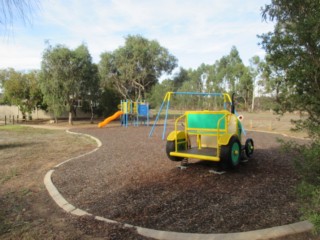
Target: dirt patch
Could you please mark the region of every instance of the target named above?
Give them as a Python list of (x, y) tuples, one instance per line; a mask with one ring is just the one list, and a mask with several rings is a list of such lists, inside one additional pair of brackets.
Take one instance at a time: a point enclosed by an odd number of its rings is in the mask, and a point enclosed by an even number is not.
[(237, 169), (221, 175), (212, 174), (208, 171), (217, 167), (213, 164), (195, 160), (190, 161), (190, 165), (185, 171), (177, 168), (179, 164), (169, 161), (165, 154), (165, 141), (161, 140), (162, 129), (158, 128), (153, 138), (147, 138), (150, 128), (144, 127), (136, 127), (124, 128), (112, 125), (102, 129), (82, 129), (76, 130), (96, 136), (103, 142), (103, 147), (93, 154), (67, 163), (55, 171), (53, 175), (53, 181), (61, 193), (71, 204), (96, 215), (139, 226), (161, 230), (185, 232), (212, 233), (247, 231), (287, 224), (299, 221), (300, 217), (297, 200), (294, 193), (294, 189), (299, 179), (292, 167), (292, 156), (280, 151), (280, 145), (276, 142), (276, 137), (285, 138), (278, 135), (263, 133), (249, 132), (247, 137), (252, 137), (255, 142), (255, 152), (253, 158), (246, 164), (242, 165)]

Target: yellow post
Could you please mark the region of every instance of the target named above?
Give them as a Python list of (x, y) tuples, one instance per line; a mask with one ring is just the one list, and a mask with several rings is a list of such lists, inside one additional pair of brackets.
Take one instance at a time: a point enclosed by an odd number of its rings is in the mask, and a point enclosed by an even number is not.
[(136, 114), (138, 113), (138, 102), (134, 102), (133, 105), (133, 113)]
[(125, 101), (123, 102), (122, 103), (122, 110), (124, 113), (125, 114), (129, 113), (128, 112), (128, 106), (127, 108), (128, 105), (126, 101)]

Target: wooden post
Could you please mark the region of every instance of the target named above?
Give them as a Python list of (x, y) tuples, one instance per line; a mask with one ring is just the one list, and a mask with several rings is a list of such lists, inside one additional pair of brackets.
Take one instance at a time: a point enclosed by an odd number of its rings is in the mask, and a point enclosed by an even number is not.
[(14, 126), (14, 120), (15, 122), (14, 114), (12, 117), (12, 123)]
[(5, 125), (7, 125), (7, 116), (5, 114)]
[(253, 120), (251, 118), (250, 123), (250, 129), (254, 128), (253, 127)]

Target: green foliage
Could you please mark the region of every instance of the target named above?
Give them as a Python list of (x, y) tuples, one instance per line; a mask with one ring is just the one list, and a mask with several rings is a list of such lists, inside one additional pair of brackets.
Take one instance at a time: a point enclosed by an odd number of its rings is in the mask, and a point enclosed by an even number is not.
[(92, 62), (92, 58), (86, 46), (82, 44), (73, 51), (62, 45), (58, 45), (54, 47), (49, 45), (44, 52), (41, 67), (41, 89), (44, 95), (44, 100), (48, 105), (48, 109), (57, 117), (67, 110), (69, 111), (69, 123), (72, 123), (72, 113), (77, 112), (75, 107), (78, 100), (87, 100), (91, 102), (95, 98), (99, 88), (99, 80), (96, 66)]
[(41, 67), (41, 89), (44, 95), (44, 100), (48, 105), (48, 110), (52, 112), (54, 116), (59, 117), (63, 112), (67, 110), (66, 103), (70, 103), (70, 96), (66, 96), (69, 92), (69, 86), (68, 81), (71, 81), (72, 77), (71, 78), (72, 73), (71, 64), (71, 51), (67, 48), (61, 45), (59, 45), (54, 48), (50, 46), (44, 51)]
[(222, 58), (219, 63), (218, 68), (219, 73), (220, 71), (220, 76), (222, 77), (221, 82), (229, 93), (236, 93), (236, 96), (238, 96), (238, 102), (242, 102), (245, 109), (248, 109), (249, 103), (252, 99), (253, 85), (253, 77), (251, 73), (249, 68), (244, 65), (239, 55), (239, 53), (235, 47), (232, 47), (230, 54)]
[[(248, 109), (249, 104), (252, 102), (253, 84), (253, 80), (255, 76), (250, 68), (245, 66), (240, 58), (239, 53), (236, 47), (232, 47), (230, 53), (218, 60), (212, 65), (201, 64), (196, 70), (189, 69), (189, 70), (180, 69), (179, 77), (176, 85), (181, 86), (176, 90), (184, 92), (201, 92), (236, 93), (238, 105), (242, 105), (244, 109)], [(199, 109), (199, 107), (203, 109), (216, 108), (222, 103), (218, 100), (213, 98), (206, 98), (194, 96), (182, 96), (177, 103), (181, 105), (186, 105), (194, 109)], [(206, 82), (202, 83), (201, 77), (204, 73), (208, 75)]]
[(316, 233), (320, 233), (320, 187), (317, 185), (315, 185), (302, 181), (297, 188), (297, 191), (299, 195), (300, 199), (300, 204), (301, 212), (303, 213), (303, 217), (309, 219), (312, 224), (313, 222), (314, 228), (314, 232)]
[[(201, 91), (205, 90), (207, 92), (222, 92), (235, 93), (237, 97), (237, 102), (242, 104), (246, 110), (251, 102), (253, 89), (253, 76), (249, 68), (244, 65), (239, 55), (237, 48), (233, 46), (229, 54), (223, 57), (212, 65), (208, 65), (202, 64), (197, 70), (190, 72), (190, 77), (193, 82), (190, 86), (192, 88), (191, 91)], [(202, 86), (200, 81), (202, 73), (208, 73), (208, 78), (205, 86)]]
[(180, 71), (174, 76), (173, 80), (173, 84), (174, 88), (173, 91), (177, 91), (178, 89), (182, 87), (183, 83), (190, 80), (190, 77), (188, 71), (181, 67), (180, 66)]
[(275, 108), (275, 99), (272, 97), (264, 96), (260, 96), (262, 97), (256, 97), (255, 100), (255, 109), (258, 109), (263, 111), (267, 111)]
[(319, 46), (320, 38), (319, 24), (320, 14), (320, 5), (318, 0), (312, 0), (304, 1), (296, 0), (288, 1), (272, 0), (271, 4), (266, 5), (263, 10), (263, 16), (265, 20), (269, 19), (276, 22), (274, 31), (261, 35), (263, 49), (267, 50), (267, 56), (266, 75), (269, 80), (270, 86), (273, 87), (276, 94), (276, 99), (278, 104), (276, 110), (280, 113), (287, 111), (298, 110), (303, 113), (307, 113), (307, 119), (296, 121), (296, 129), (306, 129), (313, 138), (313, 142), (309, 145), (292, 147), (291, 150), (299, 157), (295, 162), (297, 171), (302, 175), (302, 182), (298, 188), (298, 192), (301, 199), (302, 213), (314, 224), (316, 232), (320, 232), (320, 165), (319, 157), (320, 155), (320, 84), (319, 80), (320, 68), (320, 50)]
[(146, 93), (150, 91), (164, 72), (170, 74), (172, 70), (176, 67), (176, 58), (172, 55), (155, 40), (150, 41), (138, 35), (136, 36), (130, 36), (126, 37), (125, 45), (112, 52), (106, 52), (101, 55), (101, 60), (99, 64), (99, 70), (104, 86), (115, 88), (124, 99), (138, 99), (146, 97)]
[(4, 97), (3, 101), (10, 104), (17, 105), (25, 118), (26, 113), (32, 114), (30, 113), (36, 108), (46, 109), (46, 107), (43, 103), (43, 96), (40, 89), (39, 84), (39, 76), (38, 72), (34, 71), (27, 73), (18, 72), (13, 69), (5, 69), (0, 71), (0, 81), (4, 89)]
[[(196, 70), (190, 69), (186, 70), (180, 67), (180, 71), (173, 77), (173, 86), (168, 86), (168, 82), (164, 82), (155, 86), (151, 94), (152, 105), (159, 106), (163, 99), (166, 91), (170, 91), (189, 92), (201, 92), (236, 93), (238, 106), (242, 106), (246, 111), (252, 102), (252, 99), (254, 79), (258, 74), (260, 70), (255, 72), (252, 68), (246, 67), (243, 63), (236, 48), (232, 47), (230, 53), (214, 63), (213, 65), (201, 64)], [(176, 96), (171, 99), (171, 107), (178, 109), (212, 109), (221, 108), (221, 103), (224, 101), (212, 97), (207, 98), (196, 96), (185, 95), (181, 96)], [(201, 77), (204, 73), (208, 75), (206, 82), (203, 83)], [(260, 64), (259, 60), (256, 64)], [(162, 94), (162, 97), (158, 96)]]
[[(293, 144), (292, 142), (288, 142), (291, 146), (287, 148), (292, 152), (293, 152), (296, 157), (295, 158), (295, 163), (296, 169), (301, 176), (302, 176), (302, 180), (310, 184), (315, 185), (319, 185), (320, 187), (320, 163), (319, 159), (320, 153), (320, 142), (316, 141), (314, 142), (313, 142), (308, 145), (301, 145)], [(288, 147), (288, 143), (286, 144)]]
[(157, 83), (158, 84), (154, 85), (150, 93), (147, 97), (148, 100), (152, 108), (160, 107), (166, 93), (170, 91), (173, 91), (174, 86), (174, 82), (171, 80), (163, 80), (161, 84)]
[(301, 199), (302, 212), (315, 226), (316, 231), (320, 232), (320, 202), (319, 198), (320, 170), (320, 145), (319, 141), (320, 135), (320, 85), (319, 80), (320, 66), (319, 61), (320, 51), (319, 47), (320, 35), (319, 27), (320, 11), (320, 2), (315, 0), (305, 1), (294, 0), (288, 1), (273, 0), (270, 4), (265, 6), (263, 10), (263, 17), (276, 22), (274, 31), (261, 35), (262, 45), (268, 53), (267, 58), (267, 77), (269, 78), (270, 86), (274, 88), (278, 105), (276, 109), (279, 113), (296, 110), (308, 113), (308, 118), (304, 120), (295, 121), (297, 129), (307, 129), (309, 133), (313, 138), (313, 142), (307, 146), (296, 146), (292, 149), (300, 159), (295, 161), (297, 171), (302, 175), (302, 182), (298, 188), (298, 192)]
[[(273, 0), (270, 4), (265, 6), (263, 10), (263, 17), (272, 21), (277, 21), (273, 32), (266, 33), (261, 36), (263, 48), (267, 51), (267, 62), (269, 66), (269, 71), (276, 94), (278, 105), (278, 111), (281, 112), (297, 110), (308, 113), (308, 118), (304, 125), (308, 129), (319, 129), (320, 123), (320, 84), (319, 80), (320, 66), (320, 50), (319, 46), (320, 36), (319, 26), (320, 12), (320, 5), (318, 0), (301, 1), (299, 0), (287, 1)], [(318, 130), (315, 132), (320, 133)]]
[(116, 107), (120, 104), (121, 98), (118, 92), (113, 89), (109, 88), (104, 88), (96, 103), (95, 112), (98, 116), (106, 117), (112, 115), (114, 112), (120, 110)]
[(221, 78), (222, 76), (221, 82), (225, 81), (224, 82), (226, 89), (229, 89), (226, 91), (235, 92), (237, 91), (237, 84), (239, 81), (243, 73), (243, 68), (244, 66), (237, 50), (235, 47), (232, 47), (230, 54), (221, 58), (219, 63), (218, 66), (219, 71), (222, 73)]
[(302, 181), (297, 187), (297, 193), (300, 200), (300, 208), (304, 218), (309, 219), (314, 225), (316, 233), (320, 233), (320, 163), (319, 159), (320, 153), (320, 141), (314, 141), (309, 144), (305, 145), (300, 145), (292, 141), (287, 142), (282, 142), (283, 146), (285, 152), (290, 152), (294, 156), (294, 160), (295, 168), (297, 172), (300, 176)]
[(82, 103), (82, 111), (85, 112), (91, 112), (91, 121), (92, 121), (94, 114), (100, 115), (98, 114), (99, 112), (98, 107), (101, 96), (104, 90), (100, 89), (100, 80), (98, 70), (98, 66), (95, 64), (90, 65), (87, 70), (88, 71), (86, 75), (91, 77), (87, 78), (87, 81), (83, 81), (80, 87), (79, 98), (81, 99)]

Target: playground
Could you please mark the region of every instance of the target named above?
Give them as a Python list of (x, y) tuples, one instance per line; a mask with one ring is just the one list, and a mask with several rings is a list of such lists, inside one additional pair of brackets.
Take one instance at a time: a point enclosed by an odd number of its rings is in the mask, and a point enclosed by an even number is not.
[[(184, 170), (177, 169), (178, 164), (168, 160), (164, 150), (165, 142), (158, 138), (150, 140), (146, 144), (145, 137), (149, 130), (145, 128), (137, 128), (127, 129), (116, 126), (111, 126), (102, 130), (90, 129), (79, 130), (80, 132), (89, 133), (102, 141), (103, 147), (97, 152), (85, 157), (67, 163), (58, 168), (53, 175), (53, 182), (64, 197), (74, 205), (95, 215), (101, 216), (118, 221), (149, 228), (168, 231), (208, 233), (219, 233), (248, 231), (287, 224), (299, 221), (298, 205), (293, 190), (298, 178), (293, 171), (290, 158), (287, 154), (282, 154), (275, 139), (282, 136), (265, 133), (247, 133), (258, 140), (254, 159), (235, 170), (221, 175), (212, 174), (208, 171), (215, 168), (214, 164), (196, 160), (190, 162), (190, 166)], [(157, 130), (155, 134), (160, 136), (162, 132)]]
[[(249, 231), (288, 224), (300, 221), (299, 206), (293, 190), (299, 178), (293, 170), (292, 156), (282, 152), (276, 138), (291, 139), (280, 134), (247, 131), (247, 135), (255, 140), (255, 155), (249, 162), (241, 164), (238, 168), (219, 175), (208, 171), (216, 169), (216, 163), (206, 161), (190, 160), (188, 169), (183, 170), (179, 169), (180, 163), (170, 161), (165, 153), (166, 142), (161, 139), (163, 128), (161, 122), (155, 130), (152, 139), (148, 137), (151, 126), (123, 127), (119, 121), (113, 121), (103, 128), (87, 125), (79, 125), (70, 131), (89, 134), (99, 139), (103, 143), (97, 152), (70, 161), (56, 168), (52, 176), (52, 181), (64, 198), (71, 204), (92, 214), (125, 223), (159, 230), (195, 233), (225, 233)], [(79, 218), (65, 214), (52, 200), (44, 188), (40, 186), (32, 189), (28, 197), (27, 209), (41, 207), (41, 212), (26, 211), (31, 219), (45, 218), (46, 214), (50, 214), (49, 224), (55, 226), (55, 219), (65, 219), (64, 228), (92, 236), (109, 236), (115, 235), (120, 239), (147, 239), (130, 230), (124, 230), (121, 226), (115, 227), (111, 224), (97, 222), (85, 217)], [(47, 164), (41, 163), (51, 150), (44, 151), (46, 156), (37, 156), (41, 161), (35, 163), (41, 166), (42, 171), (33, 172), (41, 181), (45, 173), (56, 164), (78, 154), (74, 152), (67, 152), (69, 156), (63, 156), (64, 150), (57, 152), (57, 143)], [(29, 180), (19, 171), (19, 175), (4, 183), (13, 185), (20, 177), (22, 186)], [(284, 124), (274, 119), (273, 129), (277, 129)], [(89, 151), (90, 145), (83, 150), (80, 144), (77, 148), (79, 153)], [(168, 125), (168, 132), (174, 129), (173, 120)], [(264, 117), (268, 116), (267, 122), (275, 117), (264, 113)], [(61, 239), (71, 236), (60, 233)], [(20, 151), (29, 146), (21, 144)], [(28, 168), (28, 174), (32, 174), (32, 168)], [(47, 221), (42, 225), (48, 225)], [(58, 231), (58, 227), (52, 227)]]

